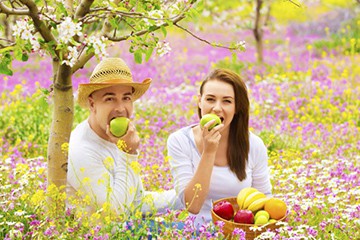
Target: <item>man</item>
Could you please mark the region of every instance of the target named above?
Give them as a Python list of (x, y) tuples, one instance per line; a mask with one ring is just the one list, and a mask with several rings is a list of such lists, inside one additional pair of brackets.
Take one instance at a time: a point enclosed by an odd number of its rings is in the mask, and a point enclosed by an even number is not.
[[(133, 102), (143, 95), (149, 87), (152, 79), (146, 79), (141, 83), (134, 82), (130, 70), (124, 61), (119, 58), (108, 58), (101, 61), (95, 68), (90, 78), (90, 83), (80, 84), (78, 91), (78, 102), (80, 106), (90, 110), (89, 118), (78, 125), (71, 134), (69, 146), (67, 186), (68, 202), (74, 202), (77, 196), (84, 199), (90, 203), (92, 211), (101, 209), (105, 203), (110, 204), (111, 209), (119, 213), (126, 211), (132, 205), (137, 207), (145, 196), (152, 196), (154, 207), (160, 210), (175, 206), (175, 190), (160, 192), (148, 192), (144, 190), (139, 173), (132, 168), (139, 155), (138, 151), (140, 140), (134, 124), (130, 121), (127, 133), (119, 139), (110, 133), (109, 122), (116, 117), (125, 117), (130, 118), (133, 112)], [(125, 141), (127, 152), (117, 146), (119, 140)], [(152, 204), (141, 204), (143, 212), (149, 211)]]

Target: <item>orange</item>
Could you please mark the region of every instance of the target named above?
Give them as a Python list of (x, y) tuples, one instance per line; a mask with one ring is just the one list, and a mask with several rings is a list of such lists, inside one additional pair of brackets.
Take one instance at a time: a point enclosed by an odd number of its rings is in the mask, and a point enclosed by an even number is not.
[(282, 200), (278, 198), (271, 198), (265, 203), (264, 208), (264, 210), (268, 212), (270, 214), (270, 218), (273, 219), (279, 220), (280, 219), (286, 215), (287, 208), (286, 203)]

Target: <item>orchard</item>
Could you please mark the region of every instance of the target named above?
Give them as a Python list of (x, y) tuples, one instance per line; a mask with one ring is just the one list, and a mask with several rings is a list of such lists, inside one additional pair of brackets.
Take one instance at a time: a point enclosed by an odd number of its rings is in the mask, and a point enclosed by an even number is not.
[[(200, 122), (197, 112), (197, 96), (200, 83), (211, 70), (219, 67), (234, 70), (245, 80), (250, 94), (250, 130), (262, 138), (268, 150), (273, 197), (286, 203), (286, 220), (277, 222), (277, 229), (260, 234), (256, 239), (360, 239), (360, 1), (331, 0), (311, 1), (279, 0), (259, 1), (44, 1), (0, 1), (0, 82), (0, 150), (1, 154), (0, 175), (0, 239), (145, 239), (149, 236), (160, 239), (225, 239), (222, 221), (206, 223), (199, 229), (194, 228), (194, 218), (185, 209), (175, 210), (169, 209), (166, 214), (144, 215), (137, 209), (132, 209), (132, 214), (104, 216), (108, 209), (89, 215), (85, 212), (87, 198), (74, 209), (64, 208), (68, 141), (71, 130), (88, 116), (88, 112), (79, 106), (76, 101), (78, 84), (87, 82), (93, 69), (103, 56), (121, 57), (128, 63), (135, 81), (152, 78), (150, 89), (134, 104), (135, 110), (131, 120), (135, 123), (141, 139), (139, 162), (134, 166), (140, 173), (146, 190), (159, 191), (174, 188), (166, 146), (168, 135), (182, 127)], [(231, 239), (245, 239), (245, 231), (235, 228), (231, 235)], [(181, 229), (168, 223), (184, 223)]]

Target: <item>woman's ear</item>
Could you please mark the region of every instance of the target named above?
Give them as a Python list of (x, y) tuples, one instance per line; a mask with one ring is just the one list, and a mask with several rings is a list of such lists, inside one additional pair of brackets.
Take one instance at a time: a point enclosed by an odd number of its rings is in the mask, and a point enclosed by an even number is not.
[(201, 96), (202, 95), (198, 94), (198, 106), (201, 110)]

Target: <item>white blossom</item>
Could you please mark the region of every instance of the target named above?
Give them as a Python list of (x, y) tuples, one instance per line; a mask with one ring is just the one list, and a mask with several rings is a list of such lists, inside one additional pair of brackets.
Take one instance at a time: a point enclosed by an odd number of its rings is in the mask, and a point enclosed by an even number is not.
[(75, 64), (77, 60), (77, 58), (79, 54), (76, 47), (75, 46), (71, 47), (73, 46), (68, 46), (68, 48), (67, 48), (69, 52), (68, 53), (67, 59), (63, 60), (62, 64), (63, 63), (66, 63), (64, 64), (71, 66), (69, 67), (73, 67)]
[(22, 216), (26, 214), (26, 211), (22, 210), (18, 210), (13, 214), (16, 216)]
[(85, 39), (85, 44), (94, 48), (95, 55), (100, 56), (100, 58), (102, 58), (108, 56), (107, 52), (106, 51), (106, 44), (107, 38), (102, 36), (103, 37), (98, 38), (94, 36), (92, 36), (90, 37)]
[(68, 43), (72, 37), (76, 36), (74, 35), (81, 36), (82, 36), (82, 31), (81, 33), (82, 28), (81, 27), (81, 23), (74, 23), (70, 17), (66, 17), (64, 21), (60, 23), (58, 27), (59, 37), (60, 41), (64, 43)]
[(150, 21), (150, 19), (153, 20), (154, 20), (156, 25), (159, 26), (161, 25), (163, 21), (161, 19), (165, 18), (164, 17), (163, 11), (159, 10), (153, 10), (148, 12), (148, 17), (149, 19), (146, 18), (144, 20), (147, 25), (152, 25)]
[(36, 37), (35, 39), (34, 37), (30, 39), (30, 42), (32, 46), (32, 50), (35, 52), (36, 52), (40, 50), (40, 44), (36, 39)]
[(34, 31), (34, 27), (31, 23), (30, 25), (28, 19), (24, 18), (26, 19), (17, 20), (15, 25), (13, 27), (13, 36), (18, 37), (25, 40), (29, 40), (31, 38)]
[(159, 41), (161, 42), (158, 42), (156, 46), (156, 50), (157, 54), (161, 57), (167, 54), (171, 51), (171, 48), (168, 42), (164, 41)]
[(247, 50), (246, 49), (246, 42), (244, 41), (240, 41), (236, 43), (235, 47), (240, 50), (243, 51)]

